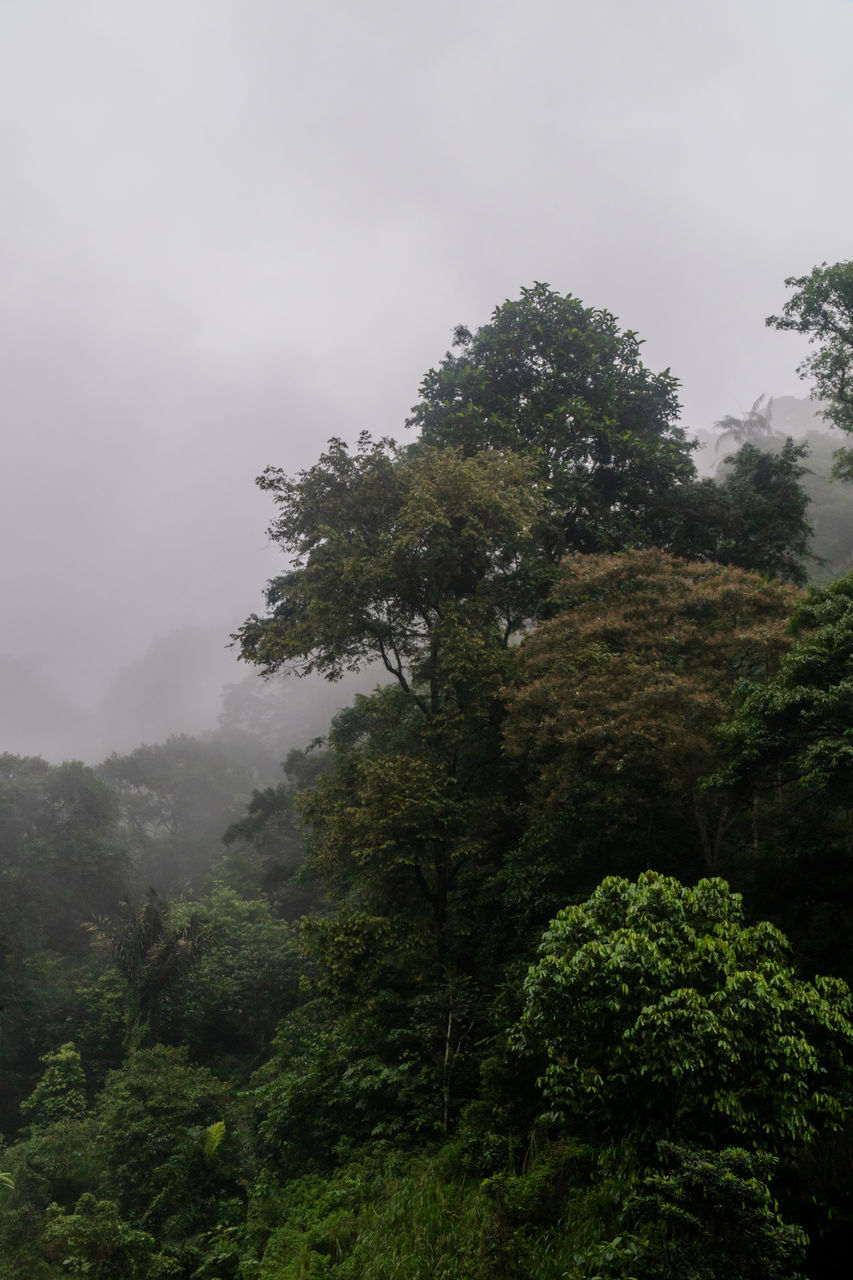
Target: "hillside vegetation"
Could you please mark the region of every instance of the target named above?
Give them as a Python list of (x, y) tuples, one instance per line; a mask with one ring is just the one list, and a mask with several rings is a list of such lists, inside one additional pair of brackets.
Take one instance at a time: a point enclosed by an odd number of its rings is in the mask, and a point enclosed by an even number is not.
[[(342, 679), (370, 669), (377, 679), (269, 779), (269, 718), (234, 691), (220, 732), (113, 754), (98, 767), (0, 756), (0, 1280), (320, 1280), (841, 1280), (853, 1249), (851, 765), (853, 761), (853, 593), (843, 480), (829, 481), (826, 436), (799, 444), (768, 431), (745, 440), (714, 477), (699, 478), (679, 416), (677, 380), (643, 365), (640, 340), (608, 314), (537, 284), (500, 306), (480, 330), (456, 329), (453, 349), (422, 380), (408, 446), (362, 434), (353, 448), (334, 438), (314, 465), (294, 476), (271, 466), (258, 481), (277, 504), (271, 535), (284, 555), (265, 602), (234, 634), (241, 656), (264, 672)], [(813, 314), (792, 304), (825, 279), (797, 281), (783, 328)], [(847, 404), (825, 381), (815, 389), (832, 408)]]

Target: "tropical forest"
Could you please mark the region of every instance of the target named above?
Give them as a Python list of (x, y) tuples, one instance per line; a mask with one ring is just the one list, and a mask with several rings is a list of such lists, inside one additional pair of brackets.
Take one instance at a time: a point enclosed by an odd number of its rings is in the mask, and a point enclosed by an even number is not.
[[(257, 480), (274, 509), (275, 576), (256, 585), (263, 605), (226, 635), (255, 683), (233, 686), (217, 731), (141, 745), (95, 765), (5, 753), (0, 763), (0, 1280), (847, 1280), (853, 1239), (853, 446), (853, 262), (840, 262), (787, 281), (787, 304), (766, 323), (810, 340), (801, 372), (816, 415), (810, 435), (786, 434), (779, 408), (762, 393), (748, 412), (721, 418), (707, 464), (682, 422), (677, 377), (645, 365), (641, 338), (610, 313), (536, 282), (498, 306), (480, 328), (456, 327), (451, 348), (424, 376), (400, 437), (331, 438), (314, 464), (294, 473), (278, 457)], [(321, 735), (278, 732), (290, 691), (326, 707), (330, 688), (341, 694)]]

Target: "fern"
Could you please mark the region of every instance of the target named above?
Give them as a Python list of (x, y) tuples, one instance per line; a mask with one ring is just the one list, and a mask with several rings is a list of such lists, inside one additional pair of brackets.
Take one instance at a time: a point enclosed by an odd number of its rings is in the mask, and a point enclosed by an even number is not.
[(204, 1132), (204, 1140), (203, 1147), (205, 1158), (211, 1158), (221, 1143), (225, 1136), (226, 1132), (226, 1127), (225, 1122), (220, 1120), (209, 1125)]

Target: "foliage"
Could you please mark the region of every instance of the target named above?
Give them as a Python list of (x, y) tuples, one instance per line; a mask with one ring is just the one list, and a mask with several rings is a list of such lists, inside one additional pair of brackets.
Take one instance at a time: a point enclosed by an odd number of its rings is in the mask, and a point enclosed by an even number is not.
[(225, 1122), (220, 1120), (215, 1122), (208, 1126), (204, 1132), (204, 1140), (203, 1147), (205, 1158), (211, 1159), (226, 1135), (226, 1127)]
[[(690, 875), (701, 868), (717, 870), (734, 815), (727, 796), (704, 792), (699, 782), (723, 757), (714, 732), (729, 712), (731, 686), (738, 676), (768, 677), (788, 645), (784, 623), (797, 595), (792, 589), (731, 567), (682, 561), (654, 549), (611, 556), (575, 556), (562, 563), (552, 595), (555, 616), (544, 622), (521, 644), (505, 732), (508, 749), (530, 778), (531, 816), (541, 839), (545, 831), (563, 871), (540, 864), (535, 881), (566, 897), (600, 879), (602, 865), (635, 874), (649, 865)], [(527, 837), (524, 860), (534, 857), (532, 836)]]
[(48, 1264), (41, 1244), (47, 1206), (54, 1201), (69, 1206), (93, 1186), (97, 1176), (94, 1149), (95, 1130), (91, 1118), (66, 1117), (52, 1122), (32, 1125), (28, 1136), (20, 1139), (5, 1152), (3, 1157), (15, 1184), (0, 1197), (0, 1277), (4, 1280), (40, 1280), (45, 1276), (52, 1280), (58, 1273)]
[(282, 1280), (326, 1276), (342, 1280), (382, 1280), (389, 1275), (418, 1280), (439, 1276), (452, 1280), (605, 1280), (642, 1276), (646, 1280), (713, 1280), (724, 1275), (737, 1280), (803, 1280), (795, 1271), (803, 1250), (803, 1233), (781, 1221), (767, 1184), (775, 1164), (771, 1158), (736, 1149), (714, 1152), (692, 1147), (666, 1146), (651, 1168), (642, 1168), (631, 1149), (606, 1149), (598, 1155), (590, 1148), (550, 1143), (519, 1172), (507, 1170), (483, 1180), (464, 1174), (456, 1147), (402, 1160), (386, 1149), (368, 1150), (329, 1176), (306, 1175), (277, 1190), (259, 1184), (251, 1213), (259, 1217), (263, 1201), (274, 1224), (265, 1241), (257, 1275), (263, 1280)]
[(278, 472), (268, 472), (263, 484), (275, 492), (281, 514), (272, 531), (282, 547), (296, 555), (296, 568), (270, 587), (271, 616), (247, 621), (241, 632), (243, 655), (270, 670), (287, 663), (335, 677), (378, 656), (397, 683), (357, 702), (337, 723), (331, 737), (335, 765), (305, 802), (302, 811), (313, 830), (310, 865), (333, 891), (355, 896), (357, 906), (375, 914), (377, 896), (384, 910), (403, 896), (405, 914), (428, 922), (440, 951), (446, 949), (452, 897), (483, 855), (489, 836), (504, 819), (499, 790), (487, 785), (501, 768), (499, 739), (500, 691), (512, 661), (510, 641), (536, 609), (540, 593), (532, 530), (542, 503), (530, 461), (497, 452), (464, 457), (461, 451), (426, 449), (415, 455), (363, 436), (354, 457), (336, 440), (318, 464), (292, 482)]
[(98, 1192), (114, 1199), (122, 1216), (151, 1230), (164, 1252), (185, 1259), (200, 1257), (204, 1235), (214, 1227), (235, 1193), (233, 1157), (227, 1133), (211, 1159), (209, 1127), (222, 1119), (228, 1102), (226, 1089), (208, 1070), (188, 1064), (185, 1051), (157, 1046), (131, 1053), (123, 1067), (110, 1073), (94, 1107), (98, 1127), (96, 1147), (101, 1173)]
[(526, 454), (534, 460), (548, 501), (547, 518), (539, 542), (549, 559), (569, 551), (599, 551), (652, 542), (666, 545), (679, 489), (692, 479), (691, 447), (678, 423), (677, 381), (668, 371), (653, 375), (640, 360), (641, 341), (633, 331), (620, 329), (615, 317), (538, 283), (496, 308), (489, 323), (473, 332), (460, 325), (455, 332), (454, 351), (425, 375), (409, 424), (420, 427), (422, 446), (462, 447), (468, 455), (486, 449)]
[(809, 496), (803, 482), (808, 470), (799, 462), (806, 454), (806, 445), (775, 439), (759, 448), (748, 442), (724, 460), (724, 477), (705, 478), (693, 485), (681, 506), (681, 526), (669, 549), (679, 556), (692, 559), (711, 560), (779, 578), (800, 585), (807, 580), (809, 563), (814, 561), (810, 548), (812, 528), (808, 518)]
[[(824, 401), (823, 416), (840, 429), (853, 432), (853, 268), (853, 262), (843, 261), (832, 265), (822, 263), (805, 276), (787, 278), (784, 285), (794, 291), (780, 314), (767, 317), (766, 324), (777, 329), (794, 331), (806, 336), (814, 348), (797, 369), (801, 377), (811, 379), (815, 398)], [(849, 449), (841, 449), (837, 456), (837, 473), (848, 477), (851, 473), (851, 458)]]
[(715, 1280), (724, 1274), (728, 1280), (805, 1280), (798, 1269), (803, 1265), (806, 1237), (801, 1228), (783, 1223), (769, 1185), (778, 1162), (771, 1156), (734, 1147), (715, 1151), (692, 1146), (663, 1143), (658, 1151), (662, 1166), (647, 1172), (625, 1216), (646, 1233), (650, 1243), (644, 1263), (644, 1274), (666, 1278), (678, 1275), (679, 1280)]
[(0, 932), (22, 949), (56, 948), (66, 954), (79, 954), (85, 948), (80, 924), (91, 912), (110, 908), (122, 892), (127, 865), (126, 851), (119, 831), (117, 804), (111, 791), (89, 768), (76, 761), (53, 767), (41, 759), (2, 755), (0, 765)]
[(462, 984), (453, 992), (413, 980), (413, 987), (429, 986), (407, 1000), (386, 989), (365, 1008), (334, 1016), (325, 1002), (312, 1003), (283, 1019), (270, 1058), (253, 1079), (261, 1151), (268, 1166), (280, 1173), (331, 1168), (338, 1157), (361, 1143), (384, 1138), (403, 1142), (428, 1139), (447, 1129), (459, 1106), (457, 1073), (472, 1088), (470, 1065), (459, 1051), (472, 1017), (470, 994)]
[(190, 884), (197, 888), (210, 867), (226, 827), (241, 813), (251, 792), (253, 779), (247, 768), (238, 763), (220, 742), (173, 734), (165, 743), (141, 746), (125, 756), (113, 754), (99, 766), (99, 774), (115, 791), (119, 800), (122, 823), (134, 854), (136, 880), (144, 884), (156, 884), (161, 892), (171, 893)]
[(178, 928), (171, 927), (171, 907), (150, 888), (140, 907), (135, 910), (126, 898), (121, 905), (121, 914), (118, 921), (103, 917), (87, 925), (96, 945), (105, 950), (127, 983), (128, 995), (125, 1041), (128, 1046), (138, 1047), (150, 1039), (156, 1041), (160, 1030), (161, 1006), (164, 996), (183, 973), (196, 964), (210, 937), (209, 927), (194, 913)]
[(838, 938), (846, 935), (853, 917), (853, 877), (849, 786), (851, 751), (849, 665), (853, 647), (853, 583), (846, 577), (802, 599), (791, 621), (793, 648), (767, 680), (743, 676), (734, 686), (732, 705), (718, 731), (720, 752), (708, 797), (725, 797), (735, 815), (733, 831), (741, 833), (740, 848), (726, 866), (756, 911), (780, 924), (792, 939), (804, 970), (829, 972), (850, 980), (853, 974), (848, 948), (838, 946)]
[(382, 1180), (377, 1198), (365, 1205), (358, 1221), (358, 1234), (349, 1255), (338, 1269), (341, 1280), (381, 1280), (390, 1274), (411, 1280), (469, 1280), (489, 1274), (484, 1265), (488, 1259), (489, 1200), (483, 1193), (444, 1178), (435, 1166), (414, 1167)]
[(814, 561), (810, 578), (815, 584), (826, 585), (849, 571), (853, 562), (853, 493), (850, 486), (832, 476), (834, 451), (838, 440), (825, 432), (810, 431), (804, 442), (808, 448), (809, 469), (801, 481), (810, 498), (810, 518), (814, 528), (813, 545)]
[(769, 1185), (777, 1163), (771, 1156), (736, 1148), (715, 1151), (688, 1144), (660, 1143), (651, 1165), (644, 1167), (630, 1148), (603, 1149), (591, 1168), (588, 1188), (570, 1187), (567, 1206), (552, 1226), (528, 1233), (528, 1270), (547, 1280), (672, 1280), (717, 1280), (721, 1275), (736, 1280), (805, 1280), (799, 1271), (806, 1241), (801, 1229), (783, 1222)]
[(442, 678), (471, 635), (486, 634), (503, 644), (529, 618), (535, 597), (526, 558), (540, 501), (528, 462), (505, 453), (484, 453), (469, 459), (454, 451), (427, 450), (416, 457), (407, 456), (389, 440), (374, 441), (364, 432), (353, 456), (341, 440), (332, 440), (318, 463), (292, 480), (278, 468), (268, 468), (257, 483), (272, 494), (279, 510), (270, 535), (292, 559), (294, 568), (268, 585), (269, 616), (249, 618), (237, 634), (243, 658), (261, 666), (266, 674), (287, 667), (305, 675), (316, 669), (332, 680), (375, 659), (426, 712), (438, 712), (449, 692)]
[[(850, 570), (853, 559), (853, 489), (842, 480), (833, 477), (833, 459), (838, 443), (838, 433), (810, 430), (801, 442), (808, 464), (798, 479), (798, 487), (809, 498), (808, 519), (813, 529), (809, 550), (808, 576), (811, 583), (826, 585)], [(787, 444), (781, 436), (775, 435), (755, 443), (764, 452), (778, 457)], [(737, 466), (738, 460), (735, 456), (732, 465)]]
[(54, 1052), (46, 1054), (40, 1059), (46, 1068), (34, 1092), (21, 1103), (21, 1112), (26, 1117), (30, 1117), (33, 1124), (53, 1123), (58, 1120), (80, 1116), (87, 1110), (86, 1081), (79, 1054), (72, 1041), (62, 1045)]
[(79, 962), (53, 951), (40, 950), (29, 952), (16, 940), (0, 934), (0, 947), (7, 946), (10, 950), (4, 955), (0, 951), (0, 1128), (7, 1131), (15, 1126), (19, 1102), (30, 1093), (39, 1074), (41, 1057), (66, 1039), (72, 1026), (78, 1040), (83, 1007), (81, 994), (90, 978), (89, 958)]
[(543, 937), (539, 959), (527, 976), (519, 1043), (542, 1046), (549, 1060), (542, 1083), (545, 1099), (560, 1122), (615, 1137), (634, 1136), (646, 1142), (669, 1137), (707, 1143), (735, 1142), (781, 1152), (839, 1124), (848, 1095), (853, 1047), (853, 1007), (845, 983), (819, 978), (810, 984), (795, 976), (784, 937), (769, 924), (745, 925), (740, 899), (720, 880), (703, 880), (693, 889), (649, 871), (635, 883), (608, 876), (585, 903), (561, 911)]
[(800, 606), (792, 619), (792, 629), (800, 638), (771, 681), (760, 687), (744, 679), (735, 687), (740, 704), (737, 714), (726, 727), (726, 737), (734, 752), (734, 760), (720, 776), (723, 781), (775, 787), (789, 782), (849, 807), (849, 783), (853, 754), (853, 681), (849, 672), (853, 655), (853, 574), (821, 590), (813, 591)]
[[(804, 978), (818, 953), (839, 973), (853, 906), (849, 772), (850, 582), (801, 598), (809, 541), (802, 449), (773, 435), (763, 398), (721, 427), (749, 439), (717, 480), (696, 482), (671, 376), (642, 366), (639, 340), (608, 315), (536, 284), (475, 333), (459, 329), (453, 353), (426, 375), (412, 421), (423, 433), (409, 449), (364, 435), (354, 450), (333, 439), (316, 465), (291, 478), (271, 467), (259, 481), (277, 504), (272, 536), (289, 561), (268, 588), (266, 616), (249, 618), (238, 634), (243, 657), (269, 672), (389, 679), (336, 716), (323, 749), (291, 753), (276, 786), (268, 764), (333, 705), (307, 681), (302, 702), (259, 697), (257, 682), (230, 690), (218, 734), (143, 747), (91, 769), (0, 758), (0, 1100), (11, 1141), (0, 1149), (0, 1280), (59, 1280), (60, 1276), (242, 1280), (448, 1276), (448, 1280), (797, 1280), (806, 1229), (811, 1280), (842, 1280), (853, 1223), (850, 1114), (853, 1007), (843, 982)], [(129, 852), (142, 872), (196, 895), (128, 901)], [(648, 867), (692, 881), (701, 870), (730, 870), (749, 896), (750, 916), (720, 879), (687, 886)], [(796, 918), (793, 951), (774, 924)], [(723, 734), (738, 680), (741, 712)]]
[(65, 1212), (57, 1204), (49, 1207), (43, 1240), (47, 1255), (61, 1264), (64, 1274), (85, 1276), (95, 1280), (152, 1280), (178, 1274), (161, 1255), (155, 1253), (155, 1241), (150, 1234), (132, 1228), (120, 1218), (115, 1204), (108, 1200), (98, 1200), (89, 1192), (80, 1198), (72, 1213)]
[(696, 480), (691, 451), (678, 420), (677, 382), (668, 371), (654, 375), (642, 365), (637, 334), (619, 329), (615, 317), (537, 284), (495, 310), (490, 323), (475, 332), (458, 327), (453, 352), (425, 376), (409, 424), (421, 427), (421, 445), (462, 448), (469, 454), (485, 448), (513, 451), (533, 459), (547, 505), (536, 531), (541, 570), (568, 552), (599, 552), (654, 545), (688, 558), (707, 558), (800, 582), (804, 581), (810, 529), (805, 515), (807, 503), (800, 486), (799, 447), (789, 444), (774, 462), (762, 461), (752, 442), (770, 420), (760, 397), (744, 420), (723, 419), (719, 425), (747, 442), (722, 484)]
[(434, 1156), (399, 1159), (391, 1149), (382, 1144), (367, 1149), (326, 1179), (313, 1175), (290, 1181), (275, 1197), (275, 1224), (266, 1242), (258, 1272), (259, 1280), (293, 1280), (327, 1276), (342, 1280), (382, 1280), (390, 1275), (412, 1280), (475, 1280), (516, 1275), (495, 1217), (495, 1203), (488, 1189), (453, 1168), (443, 1151)]
[(498, 688), (511, 669), (511, 655), (505, 652), (490, 668), (484, 659), (479, 704), (471, 692), (464, 714), (448, 713), (426, 722), (406, 698), (391, 686), (363, 699), (335, 720), (330, 738), (335, 754), (335, 768), (303, 802), (302, 810), (313, 832), (308, 864), (330, 891), (375, 915), (403, 912), (415, 934), (432, 929), (440, 950), (445, 952), (470, 905), (465, 883), (481, 869), (489, 851), (498, 847), (508, 820), (506, 789), (501, 780), (506, 768), (500, 754)]
[(315, 747), (291, 751), (282, 765), (287, 779), (277, 785), (255, 790), (243, 816), (228, 827), (223, 836), (226, 852), (219, 866), (220, 875), (247, 898), (261, 892), (268, 897), (278, 913), (288, 918), (298, 917), (317, 904), (317, 895), (304, 876), (305, 834), (297, 808), (298, 793), (314, 788), (332, 766), (332, 752)]
[(273, 915), (269, 904), (264, 898), (244, 899), (220, 884), (194, 905), (180, 903), (173, 908), (174, 927), (179, 934), (196, 918), (196, 928), (204, 929), (204, 945), (160, 995), (158, 1022), (164, 1040), (187, 1045), (195, 1056), (230, 1072), (250, 1070), (272, 1040), (278, 1021), (299, 1001), (298, 986), (303, 965), (293, 927)]
[(808, 453), (807, 446), (787, 439), (778, 452), (767, 452), (748, 442), (723, 462), (729, 473), (716, 488), (715, 496), (719, 509), (716, 524), (708, 522), (714, 539), (707, 553), (714, 560), (801, 585), (806, 583), (812, 528), (807, 517), (809, 496), (800, 482), (807, 469), (799, 463)]
[(40, 1056), (69, 1038), (69, 1028), (79, 1015), (77, 989), (88, 961), (83, 923), (93, 912), (111, 909), (123, 890), (128, 863), (114, 796), (92, 770), (77, 762), (54, 767), (41, 759), (0, 755), (0, 1124), (13, 1125), (18, 1103), (32, 1088)]
[(747, 413), (740, 417), (729, 414), (714, 422), (714, 428), (720, 431), (716, 444), (717, 452), (724, 441), (731, 440), (739, 447), (747, 443), (755, 445), (772, 437), (775, 433), (771, 422), (773, 401), (772, 397), (764, 404), (766, 396), (763, 394), (755, 400)]

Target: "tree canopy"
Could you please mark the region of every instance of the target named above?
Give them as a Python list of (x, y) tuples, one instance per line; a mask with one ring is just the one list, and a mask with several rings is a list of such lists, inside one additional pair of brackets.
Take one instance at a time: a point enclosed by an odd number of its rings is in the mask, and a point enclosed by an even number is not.
[(561, 846), (590, 847), (597, 867), (604, 846), (635, 870), (651, 865), (690, 876), (702, 865), (714, 872), (733, 816), (726, 797), (705, 792), (699, 784), (723, 759), (715, 730), (729, 715), (731, 686), (738, 677), (767, 678), (789, 645), (784, 626), (798, 594), (785, 584), (719, 564), (684, 561), (652, 549), (612, 555), (569, 557), (561, 563), (553, 591), (554, 616), (540, 624), (521, 644), (506, 728), (507, 747), (528, 773), (532, 811), (546, 821)]
[(420, 428), (423, 446), (460, 447), (469, 455), (485, 448), (517, 452), (534, 458), (548, 503), (547, 527), (542, 530), (543, 547), (554, 556), (570, 551), (600, 551), (640, 544), (669, 545), (679, 489), (693, 479), (692, 446), (679, 423), (678, 383), (669, 370), (655, 374), (640, 359), (641, 341), (633, 330), (621, 330), (615, 316), (537, 283), (495, 309), (490, 322), (474, 332), (461, 325), (455, 330), (454, 350), (424, 376), (409, 423)]
[(848, 575), (824, 589), (810, 593), (794, 614), (791, 626), (799, 641), (769, 683), (758, 685), (744, 678), (735, 688), (741, 705), (725, 729), (736, 756), (722, 776), (726, 781), (777, 788), (784, 783), (791, 783), (849, 807), (853, 754), (853, 576)]
[(461, 451), (429, 449), (412, 456), (388, 440), (375, 441), (363, 433), (353, 454), (341, 440), (333, 440), (317, 464), (292, 480), (278, 468), (268, 468), (258, 483), (272, 494), (279, 510), (270, 535), (292, 559), (292, 568), (267, 586), (268, 617), (251, 616), (237, 632), (242, 657), (261, 666), (265, 673), (288, 668), (303, 674), (316, 670), (332, 679), (376, 660), (427, 713), (436, 713), (447, 692), (446, 675), (456, 662), (466, 663), (465, 648), (480, 637), (502, 648), (530, 617), (537, 601), (533, 530), (542, 502), (531, 462), (503, 451), (483, 452), (467, 458)]
[(648, 871), (635, 882), (607, 877), (585, 903), (562, 910), (543, 936), (539, 958), (526, 977), (521, 1039), (544, 1047), (548, 1060), (543, 1085), (545, 1100), (563, 1121), (648, 1140), (673, 1137), (713, 1144), (733, 1141), (778, 1152), (813, 1138), (823, 1128), (841, 1127), (853, 1060), (853, 1006), (846, 984), (828, 978), (805, 983), (791, 966), (785, 938), (769, 924), (747, 925), (740, 900), (723, 880), (702, 880), (693, 888)]

